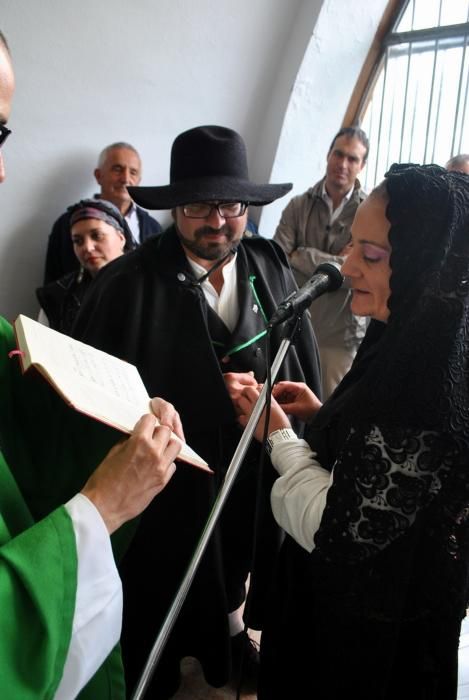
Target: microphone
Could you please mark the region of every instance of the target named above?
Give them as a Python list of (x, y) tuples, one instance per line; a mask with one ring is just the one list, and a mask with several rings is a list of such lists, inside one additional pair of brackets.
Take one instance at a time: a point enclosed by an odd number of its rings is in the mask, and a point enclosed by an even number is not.
[(289, 295), (277, 308), (269, 322), (267, 327), (273, 327), (283, 322), (293, 316), (299, 316), (310, 305), (312, 301), (326, 292), (334, 291), (340, 288), (344, 280), (344, 278), (340, 271), (340, 264), (333, 262), (326, 262), (319, 265), (316, 269), (312, 277), (298, 290)]

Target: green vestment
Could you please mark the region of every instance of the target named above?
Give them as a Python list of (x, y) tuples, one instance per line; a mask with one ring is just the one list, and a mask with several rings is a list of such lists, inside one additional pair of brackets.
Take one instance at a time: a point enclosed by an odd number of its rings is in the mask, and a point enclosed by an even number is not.
[[(76, 555), (73, 528), (66, 510), (60, 506), (80, 491), (89, 476), (121, 434), (68, 408), (42, 377), (33, 371), (23, 375), (20, 370), (18, 357), (7, 356), (16, 346), (12, 327), (0, 317), (0, 447), (11, 471), (2, 458), (0, 472), (0, 533), (1, 537), (0, 580), (0, 697), (4, 700), (19, 700), (52, 698), (61, 676), (71, 633), (76, 585)], [(80, 700), (124, 700), (125, 694), (120, 650), (117, 646), (79, 696)], [(135, 527), (134, 522), (120, 529), (113, 538), (113, 548), (117, 559), (121, 555)]]
[(77, 568), (75, 538), (71, 521), (65, 509), (60, 507), (35, 525), (4, 460), (0, 454), (0, 696), (5, 700), (34, 700), (52, 698), (61, 678), (70, 638), (74, 611)]

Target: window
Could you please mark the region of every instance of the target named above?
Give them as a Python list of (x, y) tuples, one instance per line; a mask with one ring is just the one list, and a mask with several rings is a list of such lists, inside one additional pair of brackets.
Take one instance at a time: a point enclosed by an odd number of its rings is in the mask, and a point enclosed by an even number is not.
[(380, 60), (359, 107), (356, 119), (368, 135), (370, 142), (369, 160), (361, 178), (364, 188), (369, 192), (382, 178), (392, 162), (436, 163), (444, 166), (451, 156), (469, 150), (469, 0), (409, 0), (404, 3), (390, 31), (384, 38)]

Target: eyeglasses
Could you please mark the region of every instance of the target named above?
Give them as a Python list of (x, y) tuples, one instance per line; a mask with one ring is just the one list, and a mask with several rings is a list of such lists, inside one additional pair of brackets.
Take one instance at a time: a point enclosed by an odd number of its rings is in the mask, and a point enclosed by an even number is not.
[(1, 124), (0, 125), (0, 147), (2, 146), (10, 134), (12, 133), (10, 129), (8, 129), (5, 125)]
[(239, 217), (243, 215), (247, 209), (248, 203), (244, 202), (229, 202), (227, 203), (196, 203), (183, 206), (182, 208), (184, 215), (188, 218), (201, 219), (208, 218), (215, 208), (220, 216), (226, 219)]

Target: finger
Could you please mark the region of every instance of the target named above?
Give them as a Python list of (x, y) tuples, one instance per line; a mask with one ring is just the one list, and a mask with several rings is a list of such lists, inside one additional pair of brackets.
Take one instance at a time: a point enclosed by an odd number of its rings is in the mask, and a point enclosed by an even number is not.
[(290, 385), (286, 382), (280, 382), (276, 384), (275, 384), (272, 390), (272, 395), (277, 399), (281, 396), (283, 396), (291, 394), (291, 385)]
[(250, 371), (248, 374), (246, 381), (247, 384), (250, 385), (254, 386), (258, 386), (258, 384), (253, 371)]
[(178, 412), (176, 410), (173, 419), (172, 430), (179, 438), (185, 442), (185, 437), (182, 423)]
[(164, 422), (166, 424), (170, 424), (172, 420), (172, 416), (175, 411), (175, 409), (173, 405), (160, 397), (155, 397), (151, 399), (151, 411), (153, 412), (160, 422)]
[(246, 427), (246, 426), (248, 422), (248, 417), (244, 414), (243, 414), (238, 417), (238, 422), (243, 428)]
[(169, 426), (172, 430), (181, 440), (185, 441), (185, 437), (181, 419), (178, 412), (172, 404), (164, 400), (159, 397), (155, 397), (152, 401), (152, 409), (155, 414), (159, 415), (160, 423)]
[(160, 398), (152, 399), (152, 410), (154, 401), (158, 409), (159, 413), (158, 414), (160, 424), (168, 426), (180, 439), (185, 440), (182, 424), (178, 413), (172, 404)]
[(151, 400), (151, 410), (157, 417), (160, 421), (165, 420), (171, 422), (173, 415), (177, 412), (173, 404), (160, 397), (153, 397)]
[(152, 497), (153, 497), (162, 491), (168, 483), (174, 474), (177, 468), (174, 461), (168, 464), (168, 466), (166, 470), (162, 476), (161, 473), (158, 480)]
[(131, 437), (138, 438), (142, 437), (151, 440), (155, 428), (158, 424), (156, 417), (152, 414), (145, 414), (138, 420), (135, 426)]
[(162, 408), (163, 403), (163, 400), (159, 397), (153, 397), (150, 402), (151, 406), (151, 410), (159, 419)]
[(167, 458), (173, 462), (177, 458), (182, 448), (182, 442), (173, 438), (168, 442), (165, 451), (165, 458)]
[(248, 372), (232, 373), (228, 373), (224, 375), (226, 383), (230, 385), (239, 387), (257, 385), (253, 370)]
[(276, 398), (278, 400), (280, 400), (280, 397), (284, 397), (287, 393), (284, 387), (280, 387), (279, 385), (275, 385), (272, 390), (272, 396)]
[(288, 404), (295, 400), (295, 395), (290, 392), (285, 391), (279, 394), (276, 394), (274, 397), (277, 402), (283, 405)]
[(252, 412), (255, 402), (256, 401), (251, 400), (247, 397), (241, 396), (237, 403), (237, 414), (243, 414), (249, 416)]
[(257, 400), (259, 396), (260, 392), (257, 388), (257, 384), (254, 386), (248, 386), (244, 387), (244, 388), (240, 395), (240, 398), (243, 397), (253, 402)]
[(177, 437), (173, 436), (172, 429), (168, 426), (159, 424), (154, 427), (151, 438), (153, 445), (160, 453), (164, 453), (167, 449), (171, 441), (176, 445), (179, 445), (179, 450), (182, 446), (182, 442)]

